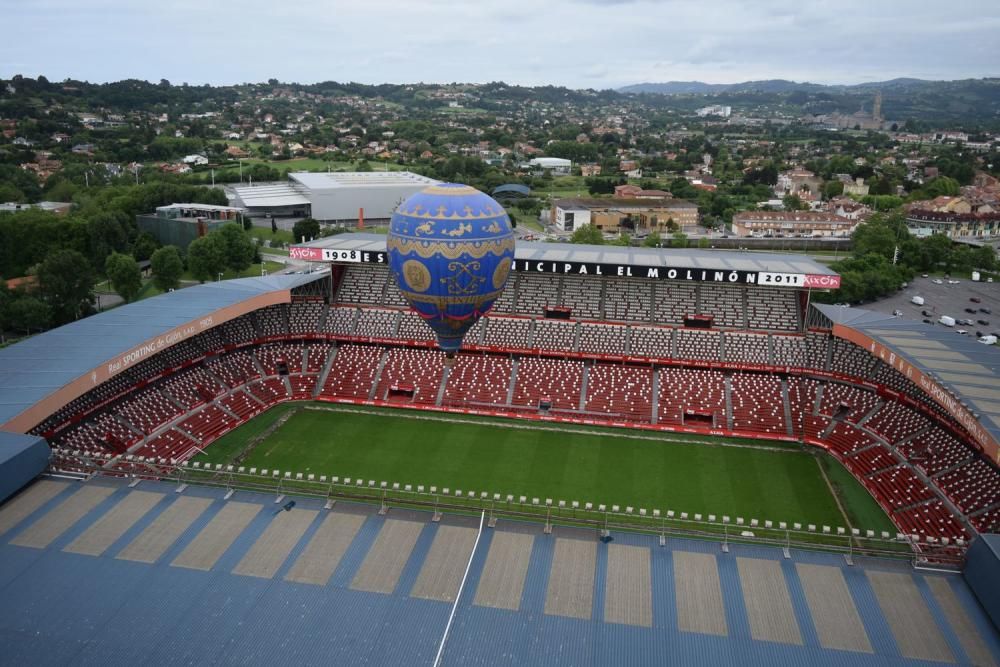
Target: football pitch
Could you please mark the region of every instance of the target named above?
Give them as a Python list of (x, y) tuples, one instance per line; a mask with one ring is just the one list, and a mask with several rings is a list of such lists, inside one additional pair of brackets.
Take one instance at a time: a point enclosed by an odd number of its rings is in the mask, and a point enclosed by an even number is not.
[(606, 429), (523, 420), (481, 419), (449, 414), (305, 404), (284, 404), (264, 413), (210, 445), (195, 461), (229, 464), (239, 455), (239, 465), (268, 469), (418, 485), (546, 499), (585, 502), (660, 510), (764, 520), (894, 531), (890, 521), (864, 488), (831, 457), (787, 443), (774, 443), (687, 436), (625, 429)]

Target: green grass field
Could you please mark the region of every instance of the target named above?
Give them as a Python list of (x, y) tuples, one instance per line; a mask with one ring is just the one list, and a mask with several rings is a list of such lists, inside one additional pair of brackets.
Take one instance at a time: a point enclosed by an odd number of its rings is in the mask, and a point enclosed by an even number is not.
[[(541, 424), (519, 420), (471, 420), (461, 416), (433, 415), (406, 410), (366, 413), (349, 409), (306, 409), (286, 403), (266, 413), (215, 442), (195, 460), (228, 463), (289, 410), (298, 410), (282, 425), (255, 446), (241, 464), (245, 466), (392, 482), (545, 498), (667, 510), (833, 526), (847, 525), (823, 477), (817, 455), (786, 443), (721, 445), (671, 438), (666, 434)], [(832, 458), (825, 465), (854, 528), (893, 531), (892, 524), (866, 491)]]

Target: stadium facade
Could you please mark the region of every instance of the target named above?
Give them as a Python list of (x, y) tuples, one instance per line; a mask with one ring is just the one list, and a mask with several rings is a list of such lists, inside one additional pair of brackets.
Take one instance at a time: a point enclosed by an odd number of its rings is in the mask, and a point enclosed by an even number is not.
[[(114, 615), (129, 598), (148, 600), (140, 581), (163, 593), (164, 605), (135, 615), (150, 621), (169, 614), (182, 635), (180, 654), (193, 661), (212, 652), (185, 610), (251, 591), (250, 578), (259, 578), (263, 603), (211, 626), (231, 638), (244, 620), (272, 640), (273, 609), (300, 601), (326, 620), (332, 606), (349, 611), (333, 634), (305, 629), (299, 648), (355, 661), (428, 662), (435, 646), (417, 638), (422, 627), (436, 637), (444, 629), (450, 600), (459, 613), (449, 661), (485, 660), (526, 641), (555, 652), (551, 637), (601, 643), (587, 652), (551, 656), (546, 662), (600, 663), (613, 654), (649, 664), (707, 655), (737, 662), (749, 655), (768, 663), (836, 662), (829, 650), (848, 650), (859, 665), (910, 659), (979, 662), (1000, 657), (998, 638), (960, 578), (948, 578), (938, 598), (938, 583), (882, 561), (866, 566), (864, 577), (826, 557), (796, 553), (796, 575), (778, 550), (734, 546), (736, 562), (715, 556), (719, 545), (674, 542), (658, 553), (645, 537), (622, 535), (617, 548), (567, 528), (525, 549), (525, 592), (511, 607), (458, 590), (428, 601), (418, 584), (440, 538), (476, 528), (459, 520), (437, 526), (421, 515), (369, 518), (342, 546), (345, 561), (326, 579), (336, 591), (297, 584), (292, 565), (323, 532), (320, 502), (277, 514), (260, 510), (274, 500), (242, 492), (237, 503), (212, 491), (154, 484), (138, 492), (114, 480), (188, 479), (186, 460), (232, 429), (284, 401), (307, 400), (507, 416), (525, 419), (797, 442), (824, 450), (840, 462), (880, 504), (899, 531), (883, 538), (905, 549), (916, 564), (956, 563), (980, 533), (996, 532), (1000, 515), (997, 410), (979, 388), (996, 382), (1000, 350), (939, 337), (928, 327), (857, 310), (811, 304), (810, 291), (836, 287), (837, 274), (803, 256), (519, 244), (512, 278), (492, 312), (471, 331), (453, 369), (446, 367), (427, 327), (405, 305), (383, 260), (385, 237), (345, 233), (292, 251), (330, 267), (314, 274), (235, 280), (193, 287), (108, 311), (0, 350), (0, 446), (34, 450), (47, 441), (53, 474), (98, 476), (80, 487), (53, 481), (37, 483), (0, 509), (0, 560), (17, 571), (0, 607), (9, 619), (28, 618), (43, 631), (16, 630), (14, 619), (1, 627), (25, 659), (50, 647), (54, 664), (70, 661), (74, 646), (105, 652)], [(821, 573), (802, 564), (822, 565), (849, 583), (841, 592), (868, 631), (849, 647), (830, 644), (810, 589)], [(98, 614), (102, 643), (95, 644), (57, 607), (33, 615), (32, 590), (68, 579), (57, 572), (74, 573), (93, 583), (74, 604)], [(206, 507), (148, 565), (120, 562), (146, 530), (157, 530), (168, 499), (188, 497)], [(722, 625), (682, 614), (688, 580), (719, 588)], [(363, 556), (401, 541), (400, 531), (410, 535), (395, 583), (382, 588)], [(473, 592), (490, 573), (491, 541), (515, 545), (519, 538), (478, 529), (486, 544), (469, 547), (466, 569)], [(636, 571), (629, 558), (652, 558), (651, 574), (640, 587), (652, 600), (626, 613), (618, 591)], [(0, 468), (6, 491), (29, 483), (40, 466), (32, 454)], [(160, 633), (150, 647), (134, 641), (130, 651), (146, 660), (177, 640)], [(773, 614), (758, 615), (753, 586), (775, 580), (785, 597), (758, 590)], [(581, 586), (594, 596), (582, 610), (558, 605)], [(292, 473), (229, 468), (212, 474), (283, 478)], [(38, 568), (17, 566), (33, 548), (46, 554)], [(217, 534), (216, 523), (240, 518), (239, 526)], [(276, 540), (289, 543), (279, 559), (270, 551)], [(643, 627), (670, 638), (673, 653)], [(789, 621), (777, 631), (767, 618)], [(698, 641), (699, 633), (730, 639)], [(531, 531), (509, 524), (511, 536)], [(713, 553), (704, 563), (690, 553)]]
[(287, 183), (252, 186), (241, 186), (234, 188), (236, 202), (255, 216), (307, 215), (324, 222), (336, 223), (355, 222), (362, 216), (366, 221), (387, 222), (396, 207), (409, 196), (438, 181), (406, 171), (386, 171), (382, 172), (289, 172)]

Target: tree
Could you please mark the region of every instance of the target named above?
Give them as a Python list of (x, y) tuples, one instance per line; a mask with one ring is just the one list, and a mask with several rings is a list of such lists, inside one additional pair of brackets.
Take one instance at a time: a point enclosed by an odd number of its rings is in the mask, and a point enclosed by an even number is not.
[(188, 268), (195, 279), (202, 283), (213, 278), (225, 270), (227, 254), (224, 239), (218, 234), (210, 234), (194, 241), (188, 246), (187, 258)]
[(183, 264), (179, 248), (169, 245), (156, 250), (151, 257), (151, 264), (154, 285), (163, 292), (179, 288), (180, 278), (183, 272)]
[(248, 235), (238, 223), (227, 223), (214, 233), (220, 235), (225, 246), (227, 267), (238, 273), (243, 271), (249, 267), (253, 261), (255, 254), (255, 248)]
[(661, 247), (662, 243), (662, 238), (659, 232), (654, 230), (643, 240), (643, 247)]
[(313, 218), (309, 217), (300, 220), (295, 223), (293, 227), (293, 235), (296, 243), (301, 243), (308, 239), (314, 239), (320, 237), (320, 226), (318, 221)]
[(54, 321), (60, 324), (77, 319), (88, 309), (93, 301), (92, 287), (95, 281), (94, 273), (89, 262), (81, 253), (74, 250), (63, 249), (52, 253), (40, 264), (37, 271), (40, 293), (51, 308)]
[(858, 225), (852, 235), (853, 253), (855, 257), (861, 258), (869, 254), (874, 253), (891, 260), (897, 246), (908, 237), (904, 219), (898, 215), (892, 215), (876, 214), (871, 217), (867, 223)]
[(976, 267), (984, 270), (991, 271), (996, 268), (997, 263), (996, 252), (989, 244), (978, 247), (973, 252), (973, 259)]
[(671, 247), (678, 248), (684, 248), (688, 247), (688, 237), (684, 232), (678, 231), (672, 234)]
[(156, 238), (147, 232), (142, 232), (132, 244), (132, 255), (139, 261), (150, 259), (153, 253), (157, 250), (160, 245)]
[(797, 194), (790, 194), (785, 195), (782, 199), (783, 208), (787, 211), (796, 211), (803, 210), (805, 207), (803, 202)]
[(604, 244), (603, 234), (600, 229), (592, 224), (587, 224), (575, 230), (572, 235), (570, 241), (575, 244), (583, 244), (600, 245)]
[(51, 322), (52, 310), (48, 304), (34, 297), (23, 295), (12, 300), (5, 309), (6, 317), (12, 328), (21, 330), (28, 334), (47, 328)]
[(826, 182), (823, 187), (823, 195), (827, 200), (842, 195), (844, 190), (844, 182), (837, 180)]
[(111, 253), (125, 251), (128, 240), (128, 235), (124, 215), (119, 212), (104, 212), (93, 217), (87, 226), (90, 249), (90, 259), (93, 266), (102, 268), (106, 259)]
[(113, 288), (127, 302), (131, 302), (138, 294), (142, 286), (140, 269), (134, 258), (129, 255), (114, 252), (107, 257), (104, 268)]

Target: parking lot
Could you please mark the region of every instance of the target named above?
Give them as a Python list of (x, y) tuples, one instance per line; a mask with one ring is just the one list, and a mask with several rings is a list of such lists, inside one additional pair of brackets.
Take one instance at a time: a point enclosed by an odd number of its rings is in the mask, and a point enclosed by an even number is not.
[[(975, 282), (965, 279), (958, 280), (957, 284), (949, 284), (947, 279), (935, 277), (925, 278), (918, 276), (905, 288), (894, 295), (873, 303), (862, 305), (861, 308), (892, 315), (897, 310), (902, 313), (900, 317), (920, 321), (926, 319), (941, 327), (938, 321), (941, 316), (949, 316), (957, 320), (972, 320), (973, 324), (955, 324), (954, 330), (966, 330), (970, 336), (979, 334), (1000, 333), (1000, 283)], [(924, 297), (924, 306), (914, 305), (911, 300), (915, 296)], [(984, 308), (993, 312), (987, 314), (980, 311)], [(971, 298), (980, 299), (979, 303), (971, 302)], [(965, 309), (974, 309), (976, 313), (969, 313)], [(989, 324), (982, 324), (977, 320), (984, 320)]]

